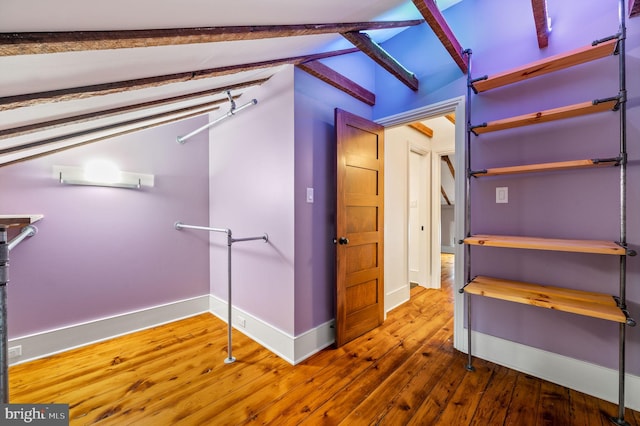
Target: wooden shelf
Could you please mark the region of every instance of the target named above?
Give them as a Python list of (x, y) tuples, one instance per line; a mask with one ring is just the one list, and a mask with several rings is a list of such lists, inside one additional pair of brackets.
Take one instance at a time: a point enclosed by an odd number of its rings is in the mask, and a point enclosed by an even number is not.
[(465, 244), (493, 247), (514, 248), (540, 250), (584, 253), (604, 254), (611, 255), (626, 255), (626, 249), (612, 241), (590, 240), (581, 240), (559, 239), (529, 237), (497, 235), (488, 235), (473, 235), (464, 239)]
[(470, 175), (477, 177), (527, 173), (540, 172), (555, 171), (573, 169), (590, 168), (599, 167), (614, 166), (619, 164), (619, 159), (585, 159), (583, 160), (578, 160), (559, 162), (524, 165), (494, 168), (478, 171), (472, 171)]
[(604, 101), (589, 101), (572, 105), (518, 116), (489, 122), (481, 126), (472, 126), (471, 129), (476, 135), (496, 131), (559, 120), (585, 115), (602, 112), (609, 110), (614, 110), (618, 102), (617, 98)]
[(583, 315), (622, 323), (626, 323), (627, 319), (624, 313), (618, 306), (613, 296), (606, 294), (567, 289), (563, 288), (501, 279), (483, 276), (477, 276), (463, 289), (468, 293), (551, 309)]
[(40, 220), (45, 216), (41, 215), (0, 215), (0, 226), (8, 227), (17, 226), (23, 226), (31, 224), (36, 222)]
[(483, 80), (479, 80), (473, 83), (474, 89), (478, 92), (483, 92), (553, 72), (609, 56), (614, 54), (618, 39), (616, 38), (594, 45), (590, 45), (534, 62), (528, 64), (524, 66), (490, 76)]

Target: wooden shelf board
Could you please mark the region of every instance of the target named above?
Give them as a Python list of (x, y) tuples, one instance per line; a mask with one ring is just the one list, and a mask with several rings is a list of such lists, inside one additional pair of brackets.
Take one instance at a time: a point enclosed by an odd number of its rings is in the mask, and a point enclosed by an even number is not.
[(473, 235), (464, 239), (465, 244), (493, 247), (514, 248), (540, 250), (570, 252), (599, 254), (616, 255), (626, 255), (626, 249), (612, 241), (557, 239), (531, 237), (496, 235), (488, 235), (480, 234), (478, 235)]
[(534, 164), (495, 168), (490, 168), (483, 171), (471, 172), (476, 177), (526, 173), (541, 172), (574, 169), (599, 167), (612, 166), (617, 165), (619, 161), (611, 159), (603, 160), (583, 159), (585, 160), (576, 160), (560, 162)]
[(618, 101), (615, 99), (596, 103), (589, 101), (576, 104), (523, 115), (489, 122), (485, 126), (473, 127), (472, 131), (477, 134), (480, 134), (520, 127), (548, 122), (601, 112), (614, 109)]
[(618, 40), (615, 38), (604, 42), (600, 43), (595, 46), (590, 45), (546, 58), (523, 66), (490, 76), (485, 80), (480, 80), (473, 83), (473, 87), (479, 92), (482, 92), (511, 84), (567, 68), (613, 55)]
[(501, 279), (483, 276), (477, 276), (465, 288), (465, 292), (478, 295), (551, 309), (583, 315), (622, 323), (626, 323), (626, 317), (611, 295), (563, 288)]
[(31, 224), (36, 222), (40, 220), (45, 216), (41, 215), (0, 215), (0, 225), (7, 227), (16, 226), (23, 226)]

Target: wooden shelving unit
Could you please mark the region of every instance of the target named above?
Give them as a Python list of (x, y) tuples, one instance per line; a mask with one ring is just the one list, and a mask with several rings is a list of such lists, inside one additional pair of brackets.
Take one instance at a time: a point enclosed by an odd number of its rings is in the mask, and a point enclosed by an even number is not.
[[(619, 425), (628, 425), (624, 418), (624, 395), (625, 367), (624, 354), (626, 326), (635, 326), (635, 321), (630, 318), (626, 305), (626, 258), (636, 254), (627, 248), (626, 235), (626, 119), (625, 52), (626, 29), (624, 22), (624, 11), (626, 0), (618, 0), (621, 11), (620, 31), (616, 35), (597, 41), (590, 45), (490, 76), (473, 79), (468, 75), (467, 108), (466, 171), (467, 179), (465, 233), (465, 285), (460, 291), (466, 294), (468, 362), (467, 369), (473, 370), (471, 340), (471, 295), (487, 297), (571, 313), (619, 323), (619, 391), (618, 416), (610, 420)], [(505, 235), (489, 235), (471, 232), (471, 178), (601, 167), (605, 166), (620, 166), (620, 187), (615, 189), (620, 195), (620, 214), (615, 220), (620, 222), (620, 235), (618, 241), (578, 240)], [(617, 155), (603, 159), (584, 159), (471, 170), (472, 149), (471, 138), (482, 134), (559, 120), (563, 120), (606, 111), (620, 111), (620, 143)], [(471, 126), (471, 102), (472, 92), (477, 94), (607, 57), (618, 54), (619, 74), (619, 91), (617, 96), (492, 121), (475, 126)], [(511, 249), (537, 250), (615, 256), (620, 259), (620, 267), (611, 283), (602, 283), (603, 290), (612, 291), (611, 285), (614, 281), (619, 284), (618, 294), (594, 292), (512, 280), (507, 277), (472, 276), (472, 246)], [(471, 51), (466, 51), (471, 65)]]
[(19, 226), (25, 226), (36, 222), (42, 219), (44, 216), (40, 214), (35, 215), (0, 215), (0, 226), (8, 227)]
[(622, 323), (626, 323), (627, 317), (620, 309), (615, 300), (611, 295), (600, 293), (583, 291), (551, 286), (514, 281), (484, 276), (476, 276), (465, 288), (465, 292), (472, 294), (513, 302), (566, 312)]
[(475, 234), (464, 239), (464, 244), (491, 247), (525, 249), (568, 252), (612, 255), (625, 255), (627, 250), (615, 242), (611, 241), (597, 240), (584, 240), (562, 239), (544, 238), (517, 236)]
[(600, 167), (613, 166), (619, 165), (620, 159), (590, 159), (566, 161), (562, 162), (544, 163), (494, 168), (477, 171), (470, 171), (471, 175), (478, 177), (527, 173), (542, 172), (576, 169)]
[(553, 56), (501, 73), (479, 79), (473, 82), (472, 85), (476, 92), (482, 92), (508, 85), (528, 79), (561, 70), (609, 56), (615, 53), (618, 40), (617, 37), (580, 48), (564, 53)]
[(618, 103), (618, 99), (608, 99), (604, 101), (592, 101), (584, 102), (572, 105), (518, 116), (489, 122), (476, 126), (472, 126), (471, 129), (476, 135), (486, 133), (531, 125), (538, 124), (596, 113), (615, 110)]

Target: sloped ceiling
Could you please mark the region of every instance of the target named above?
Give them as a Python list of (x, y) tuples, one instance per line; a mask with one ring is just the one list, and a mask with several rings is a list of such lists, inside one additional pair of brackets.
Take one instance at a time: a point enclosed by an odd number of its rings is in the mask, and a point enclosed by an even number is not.
[[(398, 32), (423, 21), (423, 16), (414, 3), (407, 0), (372, 0), (364, 2), (346, 2), (342, 0), (327, 0), (320, 2), (304, 2), (297, 0), (239, 0), (232, 2), (215, 2), (208, 0), (114, 0), (107, 2), (92, 2), (84, 0), (3, 0), (0, 29), (0, 165), (38, 154), (46, 142), (47, 149), (57, 149), (93, 138), (107, 137), (114, 132), (137, 128), (141, 122), (161, 123), (228, 107), (226, 89), (237, 97), (249, 88), (263, 82), (286, 65), (357, 50), (341, 34), (340, 28), (323, 29), (318, 24), (328, 25), (362, 23), (359, 29), (378, 28), (374, 23), (395, 23), (388, 29), (367, 31), (373, 43), (379, 45)], [(237, 37), (222, 41), (196, 38), (217, 28), (225, 28), (225, 37), (232, 34), (227, 27), (244, 27)], [(274, 30), (293, 29), (296, 33), (257, 35), (262, 25)], [(437, 6), (443, 9), (461, 0), (441, 0)], [(195, 38), (189, 39), (180, 31), (191, 31)], [(152, 34), (155, 38), (145, 39), (145, 34)], [(162, 36), (164, 41), (151, 46)], [(434, 0), (420, 0), (427, 4)]]

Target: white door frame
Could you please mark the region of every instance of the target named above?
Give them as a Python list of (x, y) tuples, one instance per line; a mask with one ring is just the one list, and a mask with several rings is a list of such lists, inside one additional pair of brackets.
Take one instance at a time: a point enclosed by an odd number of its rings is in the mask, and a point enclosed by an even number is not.
[[(424, 287), (432, 287), (432, 262), (430, 261), (431, 255), (427, 256), (431, 249), (432, 230), (430, 224), (432, 223), (431, 212), (431, 196), (430, 198), (431, 187), (427, 184), (431, 179), (431, 173), (432, 153), (413, 143), (410, 143), (408, 154), (409, 156), (408, 161), (409, 167), (408, 174), (409, 192), (409, 205), (411, 202), (411, 185), (417, 183), (412, 181), (411, 177), (413, 173), (411, 163), (411, 155), (414, 154), (421, 157), (422, 174), (418, 177), (419, 206), (418, 215), (419, 213), (418, 221), (422, 223), (427, 227), (421, 235), (418, 248), (419, 264), (417, 273), (418, 277), (415, 281), (412, 280), (411, 261), (411, 240), (412, 230), (408, 229), (407, 253), (408, 259), (408, 276), (410, 282), (415, 282)], [(411, 213), (411, 204), (407, 207), (410, 215)], [(409, 217), (408, 224), (410, 228), (411, 220)], [(416, 274), (413, 274), (414, 279)]]
[[(437, 117), (454, 112), (456, 117), (466, 117), (465, 96), (442, 101), (437, 103), (376, 120), (377, 123), (387, 127), (392, 127), (430, 118)], [(464, 336), (464, 295), (457, 291), (464, 286), (464, 277), (465, 251), (460, 243), (455, 245), (454, 285), (454, 348), (467, 352), (467, 342)], [(466, 179), (459, 178), (455, 180), (454, 215), (456, 240), (462, 240), (465, 236), (465, 214), (463, 206), (465, 205)], [(465, 162), (466, 154), (465, 149), (466, 127), (463, 119), (457, 119), (455, 127), (455, 170), (465, 171), (466, 167)], [(431, 272), (433, 277), (439, 276), (440, 268)], [(439, 248), (436, 253), (439, 262)]]

